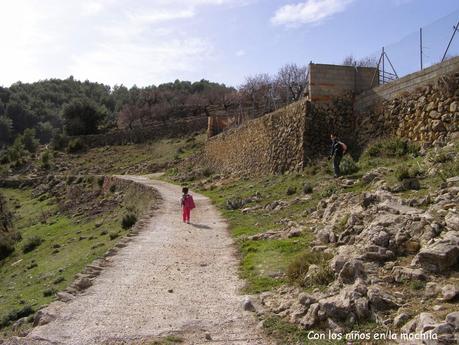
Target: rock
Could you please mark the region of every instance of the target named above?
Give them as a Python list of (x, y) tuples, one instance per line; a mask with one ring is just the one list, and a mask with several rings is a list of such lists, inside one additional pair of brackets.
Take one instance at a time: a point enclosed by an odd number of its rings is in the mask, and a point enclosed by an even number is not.
[(444, 286), (441, 291), (442, 293), (443, 300), (448, 301), (454, 300), (459, 294), (459, 290), (458, 287), (452, 284), (448, 284)]
[(21, 326), (27, 323), (28, 317), (23, 317), (14, 322), (12, 326), (12, 330), (16, 332)]
[(431, 282), (426, 283), (425, 292), (426, 297), (436, 297), (440, 291), (440, 288), (439, 288), (437, 283)]
[(35, 327), (45, 325), (55, 320), (56, 316), (53, 312), (48, 309), (50, 308), (46, 308), (38, 311), (35, 315), (33, 323), (33, 327)]
[(421, 332), (425, 332), (434, 328), (435, 328), (436, 320), (435, 322), (434, 316), (430, 313), (424, 312), (419, 314), (418, 319), (417, 328), (416, 326), (416, 331)]
[(445, 321), (453, 327), (455, 331), (459, 331), (459, 311), (455, 312), (453, 312), (447, 315)]
[(320, 308), (325, 314), (327, 316), (336, 320), (340, 320), (344, 321), (352, 310), (351, 306), (351, 302), (348, 296), (343, 296), (343, 294), (336, 295), (326, 298), (319, 300)]
[(357, 298), (354, 302), (355, 311), (358, 318), (361, 321), (365, 320), (369, 318), (371, 313), (370, 312), (368, 299), (364, 297), (359, 297), (361, 298)]
[(82, 277), (80, 278), (79, 278), (72, 283), (72, 287), (73, 287), (79, 291), (80, 291), (84, 290), (92, 286), (92, 281), (86, 277)]
[(427, 277), (425, 273), (420, 269), (414, 269), (407, 267), (405, 267), (397, 266), (393, 268), (392, 272), (394, 279), (396, 282), (401, 283), (408, 280), (417, 280), (426, 281)]
[(442, 272), (457, 264), (459, 257), (459, 234), (452, 231), (445, 233), (443, 238), (421, 249), (420, 251), (413, 260), (412, 265), (418, 265), (427, 270), (433, 272)]
[(338, 275), (338, 277), (340, 281), (346, 284), (352, 284), (358, 278), (364, 278), (365, 276), (365, 270), (362, 261), (361, 261), (357, 259), (349, 259), (351, 260), (345, 262), (343, 266)]
[(455, 231), (459, 231), (459, 214), (449, 211), (445, 218), (445, 222), (447, 227), (450, 229)]
[(287, 234), (287, 237), (290, 238), (297, 237), (301, 236), (302, 232), (301, 229), (296, 228), (292, 228), (294, 229), (289, 230)]
[(319, 303), (313, 303), (309, 308), (306, 314), (300, 321), (300, 323), (303, 327), (307, 329), (313, 327), (318, 321), (318, 312), (320, 308), (320, 307)]
[(316, 298), (313, 296), (307, 293), (301, 293), (299, 296), (299, 300), (298, 300), (300, 304), (306, 307), (308, 307), (313, 304), (317, 302)]
[(250, 297), (246, 296), (243, 302), (243, 308), (245, 311), (249, 311), (254, 312), (255, 310), (255, 308)]
[(402, 312), (395, 317), (393, 322), (394, 326), (395, 327), (399, 328), (405, 324), (410, 319), (410, 315), (404, 312)]
[(210, 334), (211, 333), (206, 332), (205, 335), (205, 339), (209, 341), (213, 340), (212, 339), (212, 338)]
[(398, 308), (399, 306), (396, 300), (393, 296), (386, 292), (381, 287), (372, 285), (368, 289), (367, 295), (369, 299), (370, 306), (373, 310), (380, 311), (384, 311), (392, 309)]
[(56, 295), (58, 300), (59, 300), (66, 303), (74, 299), (75, 298), (74, 295), (71, 294), (66, 292), (58, 292)]

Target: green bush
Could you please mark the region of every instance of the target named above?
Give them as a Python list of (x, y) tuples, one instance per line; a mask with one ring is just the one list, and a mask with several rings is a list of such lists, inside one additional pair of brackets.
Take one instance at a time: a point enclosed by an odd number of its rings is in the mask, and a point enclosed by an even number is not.
[(289, 196), (296, 194), (297, 190), (296, 187), (291, 187), (291, 186), (287, 188), (286, 194)]
[(7, 327), (10, 323), (15, 321), (23, 317), (26, 317), (34, 313), (34, 309), (29, 305), (25, 305), (20, 309), (14, 310), (10, 312), (6, 315), (0, 320), (0, 328)]
[(123, 216), (121, 224), (123, 229), (128, 229), (132, 228), (137, 221), (137, 216), (133, 213), (129, 213)]
[(45, 297), (49, 297), (54, 295), (57, 291), (56, 289), (52, 288), (48, 288), (43, 291), (43, 296)]
[(0, 261), (4, 259), (13, 253), (15, 249), (14, 242), (12, 238), (6, 234), (0, 232)]
[(247, 202), (244, 200), (240, 198), (231, 198), (233, 199), (228, 199), (226, 202), (226, 208), (229, 210), (235, 210), (240, 209), (245, 206)]
[(120, 236), (119, 232), (110, 232), (109, 235), (110, 240), (113, 240), (119, 237)]
[(327, 198), (336, 193), (337, 191), (337, 187), (334, 185), (328, 185), (320, 194), (321, 198)]
[(48, 170), (49, 170), (51, 166), (50, 163), (50, 154), (49, 150), (46, 150), (42, 153), (41, 158), (41, 165), (43, 169)]
[(74, 139), (70, 139), (67, 146), (67, 152), (71, 153), (75, 153), (82, 152), (86, 150), (86, 147), (82, 140), (79, 138), (72, 138)]
[(418, 168), (403, 166), (396, 168), (395, 174), (398, 180), (401, 181), (418, 177), (423, 173)]
[(33, 236), (29, 238), (28, 238), (23, 245), (22, 248), (23, 253), (27, 253), (32, 251), (36, 249), (38, 246), (42, 244), (43, 240), (38, 236)]
[(22, 135), (17, 137), (17, 139), (21, 140), (23, 144), (25, 149), (31, 153), (35, 153), (38, 147), (39, 143), (38, 139), (36, 137), (36, 133), (35, 129), (30, 128), (26, 128), (28, 129), (25, 129)]
[(309, 194), (313, 193), (313, 186), (311, 184), (307, 183), (305, 183), (303, 187), (303, 190), (304, 194)]
[(60, 132), (56, 132), (52, 138), (51, 143), (51, 145), (54, 150), (58, 150), (61, 151), (65, 149), (67, 147), (68, 143), (69, 140), (67, 136)]
[[(298, 283), (302, 286), (307, 287), (321, 285), (327, 285), (334, 280), (334, 274), (329, 266), (329, 262), (333, 255), (320, 252), (313, 252), (308, 249), (296, 257), (289, 265), (287, 269), (287, 276), (290, 281)], [(319, 268), (318, 272), (305, 281), (305, 278), (308, 272), (310, 265), (317, 265)]]
[(405, 156), (409, 154), (416, 156), (419, 154), (420, 149), (419, 145), (411, 142), (406, 139), (396, 137), (392, 138), (383, 139), (376, 141), (369, 145), (364, 152), (364, 156), (373, 158), (378, 157), (401, 157)]
[(359, 168), (353, 159), (349, 155), (345, 155), (347, 156), (344, 156), (340, 164), (340, 170), (342, 175), (350, 175), (356, 173), (359, 169)]

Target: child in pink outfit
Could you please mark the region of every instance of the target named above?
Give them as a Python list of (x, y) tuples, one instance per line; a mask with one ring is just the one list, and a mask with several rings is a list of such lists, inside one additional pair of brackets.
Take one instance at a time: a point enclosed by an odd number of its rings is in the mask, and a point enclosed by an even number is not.
[(193, 198), (190, 194), (188, 194), (189, 189), (185, 186), (182, 190), (183, 194), (181, 201), (182, 210), (183, 222), (190, 223), (190, 216), (191, 210), (195, 208), (196, 207)]

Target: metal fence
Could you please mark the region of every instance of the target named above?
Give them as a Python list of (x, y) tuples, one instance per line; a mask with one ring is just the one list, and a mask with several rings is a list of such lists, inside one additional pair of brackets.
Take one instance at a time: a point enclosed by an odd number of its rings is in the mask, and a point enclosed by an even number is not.
[(372, 53), (367, 57), (374, 62), (379, 62), (380, 78), (380, 83), (385, 83), (395, 79), (420, 70), (455, 56), (459, 56), (459, 9), (450, 14), (428, 25), (424, 26), (404, 37), (399, 41), (391, 44), (385, 45), (382, 49)]

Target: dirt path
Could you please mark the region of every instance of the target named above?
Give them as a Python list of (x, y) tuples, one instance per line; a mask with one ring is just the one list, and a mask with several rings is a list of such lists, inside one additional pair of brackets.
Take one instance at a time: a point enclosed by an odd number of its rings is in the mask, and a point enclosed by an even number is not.
[(135, 339), (139, 337), (162, 336), (175, 333), (185, 339), (185, 344), (268, 344), (261, 338), (252, 314), (243, 311), (241, 305), (243, 298), (238, 292), (242, 283), (237, 277), (237, 262), (231, 240), (223, 220), (207, 198), (201, 195), (194, 194), (198, 209), (192, 214), (192, 224), (181, 223), (179, 206), (180, 190), (177, 186), (137, 176), (125, 177), (152, 186), (159, 191), (165, 201), (141, 233), (112, 259), (112, 263), (95, 281), (93, 286), (74, 300), (62, 306), (55, 321), (34, 329), (27, 338), (30, 344), (100, 344), (108, 339)]

